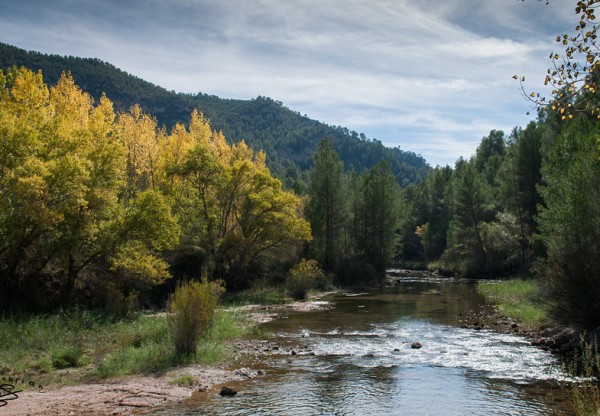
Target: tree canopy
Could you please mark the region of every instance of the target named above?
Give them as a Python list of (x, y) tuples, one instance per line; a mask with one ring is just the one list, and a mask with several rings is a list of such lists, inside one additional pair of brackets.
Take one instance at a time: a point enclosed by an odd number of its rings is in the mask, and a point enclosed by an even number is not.
[(94, 288), (115, 287), (124, 292), (142, 291), (171, 277), (168, 259), (187, 245), (194, 245), (205, 255), (202, 266), (192, 272), (198, 278), (205, 269), (235, 285), (247, 277), (246, 271), (258, 258), (283, 246), (310, 240), (310, 227), (301, 215), (301, 199), (282, 189), (282, 182), (272, 176), (266, 166), (264, 152), (254, 152), (243, 143), (229, 145), (222, 134), (215, 132), (201, 114), (193, 111), (189, 127), (178, 124), (169, 135), (136, 105), (126, 112), (114, 113), (112, 102), (103, 95), (96, 104), (91, 96), (79, 88), (70, 74), (63, 74), (55, 86), (47, 87), (40, 72), (13, 68), (6, 73), (0, 70), (0, 191), (3, 197), (0, 203), (0, 278), (5, 289), (0, 295), (2, 308), (35, 306), (42, 307), (75, 302), (83, 296), (93, 296)]

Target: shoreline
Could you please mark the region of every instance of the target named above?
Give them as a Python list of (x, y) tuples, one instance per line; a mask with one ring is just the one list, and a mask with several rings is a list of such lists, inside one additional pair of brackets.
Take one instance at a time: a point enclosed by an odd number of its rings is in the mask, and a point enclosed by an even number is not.
[[(253, 338), (232, 340), (229, 346), (234, 349), (235, 357), (231, 362), (212, 365), (192, 364), (149, 375), (133, 375), (73, 385), (66, 385), (55, 387), (45, 385), (43, 390), (30, 389), (17, 393), (18, 398), (7, 401), (6, 405), (0, 407), (0, 415), (29, 416), (69, 416), (73, 415), (96, 416), (112, 415), (119, 416), (136, 414), (157, 406), (180, 401), (190, 398), (194, 392), (213, 392), (217, 395), (219, 389), (226, 384), (240, 382), (264, 375), (265, 371), (260, 368), (261, 356), (268, 350), (279, 350), (285, 354), (286, 348), (271, 341)], [(248, 317), (253, 324), (258, 325), (278, 318), (281, 312), (294, 311), (303, 312), (327, 308), (328, 302), (321, 300), (322, 294), (318, 299), (277, 305), (248, 305), (239, 307)], [(185, 385), (178, 385), (173, 382), (184, 377), (192, 382)], [(249, 369), (248, 362), (252, 362)]]
[[(54, 387), (46, 385), (43, 391), (32, 389), (18, 393), (18, 399), (8, 401), (6, 406), (0, 408), (0, 414), (41, 416), (60, 415), (122, 415), (141, 414), (155, 407), (189, 399), (194, 393), (199, 392), (217, 395), (220, 389), (230, 383), (234, 385), (264, 375), (262, 358), (270, 351), (285, 354), (293, 353), (287, 346), (280, 345), (273, 341), (252, 337), (233, 340), (227, 344), (235, 352), (232, 361), (215, 365), (192, 364), (170, 369), (161, 373), (133, 375), (79, 384)], [(462, 327), (475, 330), (488, 329), (498, 332), (519, 335), (530, 341), (532, 345), (565, 356), (563, 349), (568, 345), (571, 350), (579, 344), (579, 333), (574, 330), (556, 326), (537, 328), (526, 327), (500, 313), (495, 305), (488, 303), (479, 309), (459, 312), (459, 319)], [(321, 298), (329, 293), (303, 302), (267, 305), (247, 305), (238, 307), (255, 326), (277, 319), (289, 311), (305, 312), (327, 308), (329, 304)], [(175, 381), (186, 377), (186, 385), (176, 385)]]

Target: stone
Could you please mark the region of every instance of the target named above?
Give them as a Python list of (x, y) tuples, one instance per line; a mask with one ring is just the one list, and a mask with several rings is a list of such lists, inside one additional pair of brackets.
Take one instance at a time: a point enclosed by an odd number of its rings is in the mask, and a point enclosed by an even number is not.
[(412, 342), (411, 345), (411, 349), (418, 349), (422, 348), (422, 344), (418, 342)]
[(571, 328), (565, 328), (553, 337), (554, 344), (558, 347), (562, 345), (570, 342), (575, 340), (576, 341), (579, 339), (580, 335), (578, 332)]
[(238, 392), (233, 389), (228, 387), (222, 387), (222, 388), (219, 394), (224, 397), (230, 397), (236, 395), (237, 393)]
[(545, 342), (546, 341), (542, 338), (536, 338), (538, 339), (534, 339), (531, 343), (532, 346), (543, 346)]
[(234, 374), (248, 378), (252, 378), (256, 375), (255, 374), (252, 369), (246, 368), (243, 368), (235, 370)]

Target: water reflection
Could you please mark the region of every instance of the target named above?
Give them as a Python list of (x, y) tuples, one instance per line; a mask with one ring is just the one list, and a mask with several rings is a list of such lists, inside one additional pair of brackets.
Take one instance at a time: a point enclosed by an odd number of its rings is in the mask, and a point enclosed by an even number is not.
[[(267, 358), (267, 376), (240, 385), (242, 393), (230, 400), (211, 394), (201, 394), (184, 403), (153, 411), (152, 414), (182, 414), (197, 415), (212, 414), (235, 415), (274, 414), (283, 415), (357, 415), (370, 414), (393, 415), (397, 414), (432, 415), (545, 415), (559, 411), (559, 405), (548, 405), (548, 396), (556, 386), (555, 380), (561, 378), (559, 364), (553, 356), (532, 346), (520, 337), (488, 331), (476, 331), (459, 327), (459, 312), (479, 308), (483, 301), (469, 282), (426, 282), (412, 280), (386, 292), (332, 298), (333, 309), (309, 313), (290, 313), (287, 318), (269, 323), (265, 328), (277, 336), (281, 342), (301, 346), (312, 354), (274, 355)], [(412, 349), (409, 344), (417, 340), (424, 346), (418, 350)]]

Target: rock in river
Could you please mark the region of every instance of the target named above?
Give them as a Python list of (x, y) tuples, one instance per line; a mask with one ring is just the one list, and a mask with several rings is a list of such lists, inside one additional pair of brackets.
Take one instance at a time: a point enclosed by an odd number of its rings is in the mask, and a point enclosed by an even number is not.
[(228, 387), (222, 387), (222, 388), (219, 394), (224, 397), (227, 396), (233, 396), (237, 394), (237, 391), (234, 390)]

